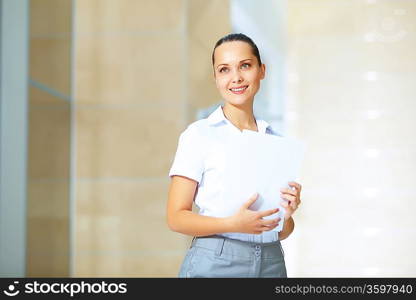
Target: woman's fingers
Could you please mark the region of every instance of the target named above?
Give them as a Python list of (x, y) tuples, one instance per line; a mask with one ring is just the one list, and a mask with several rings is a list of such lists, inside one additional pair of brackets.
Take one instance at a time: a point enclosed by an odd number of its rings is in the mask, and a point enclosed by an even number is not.
[(299, 207), (300, 202), (296, 197), (292, 196), (282, 196), (283, 199), (288, 200), (283, 202), (287, 204), (289, 204), (293, 209), (297, 209), (298, 205)]
[(249, 209), (250, 206), (256, 201), (258, 197), (258, 193), (256, 193), (252, 195), (243, 205), (244, 208)]
[(300, 199), (300, 195), (301, 185), (294, 182), (291, 182), (288, 184), (294, 187), (294, 189), (290, 189), (284, 188), (281, 189), (281, 198), (288, 201), (290, 207), (296, 210), (300, 204), (301, 200)]
[(298, 203), (294, 201), (290, 203), (290, 205), (294, 210), (297, 209), (298, 205)]
[[(239, 218), (244, 222), (241, 223), (245, 224), (246, 228), (243, 232), (251, 233), (260, 234), (265, 231), (269, 231), (275, 228), (279, 225), (280, 218), (274, 219), (269, 219), (265, 220), (264, 217), (270, 216), (278, 212), (279, 208), (272, 209), (261, 211), (254, 211), (249, 208), (258, 200), (259, 194), (255, 193), (244, 203), (240, 209), (238, 214)], [(297, 209), (301, 202), (300, 197), (301, 185), (295, 182), (289, 182), (289, 186), (292, 188), (284, 188), (280, 189), (281, 193), (281, 197), (284, 201), (281, 202), (280, 205), (285, 208), (285, 213), (284, 218), (286, 219), (290, 217)]]
[(263, 226), (262, 228), (262, 232), (266, 231), (270, 231), (274, 229), (278, 224), (277, 225), (269, 226)]
[(301, 192), (302, 187), (299, 183), (295, 182), (289, 182), (289, 184), (288, 182), (289, 186), (293, 187), (297, 190), (299, 191), (297, 192)]
[(284, 201), (283, 204), (287, 205), (283, 207), (287, 208), (285, 207), (289, 206), (293, 209), (297, 209), (300, 203), (298, 202), (300, 201), (294, 200), (287, 200), (289, 201)]
[(293, 202), (291, 201), (296, 201), (297, 199), (297, 197), (292, 195), (284, 194), (280, 197), (284, 199)]
[(281, 194), (289, 194), (295, 196), (297, 196), (298, 192), (295, 190), (287, 188), (281, 188), (280, 190)]
[(263, 220), (261, 227), (261, 230), (264, 231), (268, 231), (272, 230), (278, 226), (281, 219), (279, 218), (275, 219), (267, 220)]
[(262, 220), (262, 223), (261, 221), (262, 226), (277, 226), (280, 220), (280, 218), (275, 218), (277, 219), (272, 219)]
[(272, 209), (259, 212), (259, 216), (262, 217), (268, 216), (278, 212), (279, 210), (279, 208), (274, 208), (276, 209)]
[(281, 205), (285, 208), (286, 212), (287, 213), (293, 214), (292, 213), (294, 212), (295, 208), (293, 208), (291, 204), (289, 203), (291, 202), (284, 201), (280, 203), (282, 204)]

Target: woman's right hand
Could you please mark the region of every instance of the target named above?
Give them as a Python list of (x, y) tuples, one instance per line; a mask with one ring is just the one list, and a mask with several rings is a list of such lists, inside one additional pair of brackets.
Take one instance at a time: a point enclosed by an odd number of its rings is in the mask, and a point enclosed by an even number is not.
[(257, 193), (251, 196), (247, 202), (243, 204), (236, 214), (230, 217), (230, 221), (232, 232), (248, 233), (253, 234), (260, 234), (265, 231), (269, 231), (275, 228), (280, 223), (280, 218), (266, 220), (262, 218), (274, 214), (279, 211), (279, 208), (262, 211), (253, 211), (248, 208), (256, 201), (258, 197), (258, 193)]

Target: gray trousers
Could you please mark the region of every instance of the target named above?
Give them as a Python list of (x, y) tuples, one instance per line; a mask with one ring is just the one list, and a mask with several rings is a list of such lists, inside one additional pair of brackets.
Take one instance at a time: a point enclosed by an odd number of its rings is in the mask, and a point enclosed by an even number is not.
[(214, 235), (205, 237), (197, 237), (193, 239), (191, 246), (188, 250), (181, 266), (178, 276), (183, 278), (200, 277), (245, 277), (271, 277), (278, 278), (287, 276), (283, 250), (279, 241), (268, 243), (253, 243)]

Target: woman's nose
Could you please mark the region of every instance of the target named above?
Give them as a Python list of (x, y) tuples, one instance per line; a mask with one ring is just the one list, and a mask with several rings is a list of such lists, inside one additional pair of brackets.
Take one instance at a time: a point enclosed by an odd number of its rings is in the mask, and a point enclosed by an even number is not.
[(241, 75), (240, 72), (236, 71), (235, 71), (233, 75), (233, 83), (240, 83), (244, 80), (243, 79)]

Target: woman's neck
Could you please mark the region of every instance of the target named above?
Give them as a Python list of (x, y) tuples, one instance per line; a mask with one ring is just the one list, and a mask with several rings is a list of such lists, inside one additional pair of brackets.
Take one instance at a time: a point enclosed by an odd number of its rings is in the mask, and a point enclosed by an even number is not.
[(248, 105), (244, 107), (240, 106), (235, 106), (231, 104), (227, 103), (223, 107), (223, 112), (225, 117), (235, 126), (241, 130), (246, 129), (256, 131), (258, 131), (257, 124), (253, 113), (253, 109), (252, 105)]

